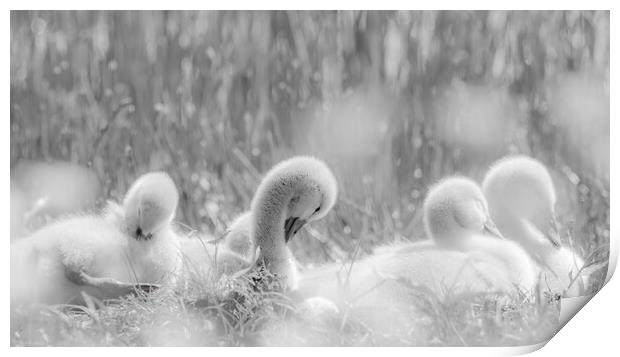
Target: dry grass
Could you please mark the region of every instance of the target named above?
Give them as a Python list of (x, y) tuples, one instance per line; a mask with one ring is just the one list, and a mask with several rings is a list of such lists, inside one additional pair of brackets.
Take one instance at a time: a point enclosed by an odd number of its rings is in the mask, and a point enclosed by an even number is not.
[(65, 305), (41, 306), (16, 311), (12, 316), (11, 346), (271, 346), (410, 346), (415, 345), (446, 346), (508, 346), (538, 343), (550, 337), (556, 332), (559, 309), (559, 302), (522, 295), (512, 296), (492, 294), (459, 294), (440, 301), (430, 292), (411, 287), (412, 299), (417, 307), (416, 313), (403, 317), (403, 321), (410, 321), (387, 333), (379, 328), (375, 330), (348, 314), (345, 307), (334, 319), (321, 322), (310, 321), (298, 313), (292, 298), (280, 293), (277, 280), (264, 275), (258, 284), (252, 275), (244, 279), (220, 281), (197, 298), (186, 293), (173, 295), (156, 293), (106, 302), (87, 300), (86, 306)]

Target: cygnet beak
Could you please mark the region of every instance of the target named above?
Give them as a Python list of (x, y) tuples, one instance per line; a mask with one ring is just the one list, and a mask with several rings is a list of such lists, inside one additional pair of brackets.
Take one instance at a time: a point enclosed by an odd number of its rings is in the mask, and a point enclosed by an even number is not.
[(553, 216), (550, 222), (550, 227), (546, 235), (545, 236), (551, 243), (555, 248), (561, 248), (561, 240), (559, 232), (560, 231), (558, 222), (557, 221), (555, 217), (556, 216)]
[(135, 233), (137, 240), (150, 240), (152, 237), (152, 233), (144, 234), (143, 230), (139, 227), (138, 226)]
[(484, 232), (489, 234), (492, 236), (502, 239), (506, 239), (501, 233), (494, 223), (491, 219), (487, 219), (487, 220), (484, 224)]
[(285, 238), (285, 242), (288, 243), (289, 240), (305, 225), (307, 221), (298, 217), (290, 217), (286, 219), (284, 227)]

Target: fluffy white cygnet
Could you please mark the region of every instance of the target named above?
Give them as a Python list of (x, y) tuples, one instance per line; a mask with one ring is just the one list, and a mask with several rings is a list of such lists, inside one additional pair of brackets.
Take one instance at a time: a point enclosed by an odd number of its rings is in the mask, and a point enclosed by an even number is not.
[(305, 299), (301, 304), (297, 305), (297, 315), (305, 322), (319, 326), (328, 326), (337, 323), (340, 316), (340, 311), (334, 302), (322, 297), (313, 297)]
[(287, 242), (307, 223), (323, 218), (331, 209), (335, 203), (337, 195), (337, 183), (333, 174), (324, 162), (312, 157), (306, 157), (301, 156), (285, 160), (273, 167), (266, 175), (258, 187), (251, 204), (252, 220), (251, 233), (254, 241), (260, 251), (257, 263), (284, 279), (288, 288), (295, 290), (297, 286), (297, 269), (291, 253), (287, 246)]
[(537, 269), (525, 251), (517, 244), (503, 237), (491, 218), (489, 214), (486, 201), (479, 186), (473, 181), (464, 177), (452, 177), (441, 181), (430, 190), (424, 204), (424, 219), (426, 230), (437, 246), (441, 248), (462, 251), (475, 258), (483, 255), (500, 260), (505, 269), (494, 273), (497, 277), (501, 277), (512, 285), (518, 286), (526, 290), (531, 290), (537, 282)]
[(213, 237), (208, 235), (186, 237), (181, 240), (181, 250), (183, 261), (183, 278), (178, 287), (182, 289), (187, 289), (191, 286), (198, 289), (209, 288), (210, 283), (214, 282), (222, 276), (234, 276), (250, 268), (256, 258), (256, 249), (252, 239), (250, 230), (252, 223), (251, 211), (247, 211), (236, 218), (227, 229), (222, 238)]
[(523, 249), (513, 242), (501, 238), (487, 212), (485, 199), (476, 183), (463, 177), (453, 177), (441, 181), (429, 191), (423, 207), (427, 236), (432, 240), (413, 243), (406, 243), (382, 247), (373, 255), (352, 263), (349, 268), (345, 265), (330, 265), (306, 272), (302, 276), (299, 287), (300, 292), (307, 296), (324, 296), (334, 300), (341, 300), (344, 291), (349, 295), (346, 299), (356, 299), (370, 291), (375, 291), (382, 295), (388, 295), (407, 286), (421, 288), (441, 298), (451, 293), (467, 292), (514, 292), (516, 286), (523, 290), (531, 290), (537, 283), (537, 269)]
[(470, 294), (528, 291), (536, 286), (536, 268), (522, 248), (513, 242), (501, 238), (487, 212), (484, 196), (476, 183), (463, 177), (452, 177), (441, 181), (430, 189), (423, 207), (426, 233), (430, 240), (413, 243), (404, 243), (382, 247), (374, 254), (354, 262), (345, 264), (332, 264), (305, 272), (300, 278), (299, 291), (303, 296), (321, 296), (352, 307), (350, 314), (374, 329), (385, 331), (418, 328), (416, 320), (422, 316), (418, 308), (429, 299), (443, 301), (449, 298), (458, 298)]
[(566, 296), (578, 296), (583, 294), (583, 288), (587, 283), (587, 278), (577, 275), (584, 263), (582, 258), (570, 248), (563, 245), (559, 235), (555, 212), (556, 193), (551, 177), (543, 164), (534, 159), (524, 156), (509, 156), (498, 161), (491, 166), (483, 181), (483, 191), (488, 201), (490, 213), (501, 232), (508, 238), (520, 244), (543, 269), (544, 273), (541, 287), (554, 293)]
[(24, 302), (65, 303), (79, 297), (82, 291), (98, 298), (116, 297), (117, 290), (108, 288), (116, 283), (120, 287), (132, 284), (174, 284), (180, 265), (178, 238), (171, 225), (178, 201), (178, 192), (171, 178), (163, 172), (153, 172), (140, 177), (129, 190), (121, 206), (111, 204), (105, 212), (99, 215), (78, 215), (59, 220), (37, 231), (30, 236), (11, 245), (11, 302)]
[(179, 281), (178, 288), (183, 289), (187, 289), (191, 287), (200, 291), (211, 286), (210, 284), (217, 281), (221, 276), (232, 276), (250, 267), (253, 257), (249, 257), (243, 256), (229, 249), (226, 245), (219, 243), (219, 240), (210, 236), (193, 236), (181, 238), (181, 254), (183, 262), (183, 273), (182, 280)]
[(216, 246), (203, 239), (183, 239), (182, 250), (186, 266), (201, 273), (192, 275), (203, 275), (215, 279), (223, 274), (230, 275), (251, 267), (256, 264), (279, 276), (284, 281), (287, 288), (292, 289), (296, 287), (297, 269), (290, 250), (286, 244), (306, 223), (322, 218), (327, 214), (334, 204), (337, 196), (337, 186), (335, 178), (327, 166), (316, 158), (300, 156), (285, 160), (274, 166), (265, 176), (259, 185), (251, 203), (251, 210), (238, 217), (228, 230), (222, 244)]
[(250, 211), (247, 211), (236, 218), (231, 224), (224, 238), (223, 243), (224, 247), (239, 255), (250, 259), (254, 253), (255, 245), (251, 237), (252, 216)]

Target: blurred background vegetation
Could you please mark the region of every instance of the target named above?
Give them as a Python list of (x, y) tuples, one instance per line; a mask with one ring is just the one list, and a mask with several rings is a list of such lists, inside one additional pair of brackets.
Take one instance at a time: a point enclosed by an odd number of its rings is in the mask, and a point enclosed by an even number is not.
[[(481, 180), (490, 163), (508, 153), (522, 153), (538, 158), (550, 168), (558, 191), (558, 211), (564, 224), (566, 241), (593, 262), (607, 257), (609, 237), (609, 12), (368, 11), (178, 12), (11, 12), (11, 206), (18, 206), (14, 195), (23, 194), (26, 208), (36, 204), (32, 191), (50, 178), (33, 168), (59, 161), (85, 166), (98, 183), (96, 190), (84, 183), (72, 185), (61, 175), (55, 180), (66, 189), (95, 192), (80, 209), (92, 209), (108, 198), (119, 199), (137, 176), (152, 169), (169, 171), (183, 193), (177, 220), (199, 231), (219, 235), (234, 216), (247, 209), (261, 174), (277, 161), (295, 154), (310, 154), (323, 158), (333, 167), (340, 184), (340, 198), (333, 214), (311, 226), (292, 242), (297, 257), (304, 263), (347, 258), (396, 239), (423, 239), (420, 205), (429, 185), (445, 175), (460, 173)], [(25, 222), (25, 232), (38, 224)]]

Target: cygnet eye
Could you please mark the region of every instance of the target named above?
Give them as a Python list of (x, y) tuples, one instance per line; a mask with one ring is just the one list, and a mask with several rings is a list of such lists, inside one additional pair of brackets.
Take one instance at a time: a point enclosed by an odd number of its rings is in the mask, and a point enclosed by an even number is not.
[(485, 206), (483, 202), (480, 200), (476, 200), (476, 204), (478, 209), (482, 212), (486, 212)]
[(318, 213), (320, 211), (321, 207), (322, 206), (318, 206), (313, 213)]

